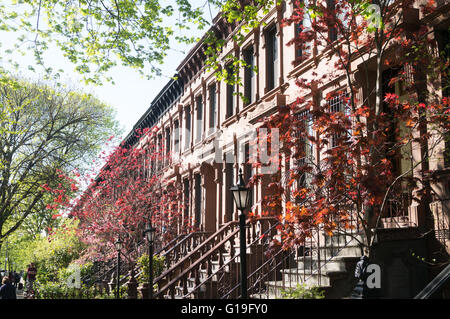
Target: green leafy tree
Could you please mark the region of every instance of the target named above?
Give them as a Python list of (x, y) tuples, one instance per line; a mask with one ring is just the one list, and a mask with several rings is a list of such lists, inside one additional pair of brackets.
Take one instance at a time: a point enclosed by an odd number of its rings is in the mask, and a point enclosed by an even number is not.
[(27, 226), (30, 233), (39, 234), (56, 223), (51, 222), (54, 211), (70, 200), (70, 196), (78, 190), (72, 179), (76, 173), (76, 169), (84, 166), (100, 150), (100, 146), (113, 134), (117, 132), (117, 124), (113, 118), (113, 110), (90, 95), (72, 91), (54, 88), (48, 85), (18, 80), (0, 84), (0, 114), (8, 114), (0, 124), (2, 132), (0, 139), (0, 243), (22, 226)]
[[(35, 264), (38, 270), (37, 279), (42, 285), (50, 281), (59, 282), (64, 281), (72, 273), (73, 269), (69, 266), (79, 259), (85, 247), (79, 240), (76, 234), (77, 231), (78, 221), (68, 219), (56, 230), (47, 236), (40, 236), (33, 240), (27, 242), (23, 242), (21, 247), (17, 247), (18, 249), (11, 256), (21, 265), (21, 269), (26, 271), (26, 267), (31, 263)], [(89, 265), (81, 267), (82, 272), (89, 272)]]
[[(75, 69), (90, 82), (100, 82), (100, 76), (119, 63), (140, 70), (142, 74), (145, 68), (147, 76), (160, 75), (159, 67), (171, 46), (171, 40), (186, 43), (192, 43), (197, 39), (188, 32), (194, 24), (201, 30), (209, 23), (202, 16), (206, 8), (204, 1), (200, 4), (194, 1), (180, 0), (166, 1), (130, 0), (56, 1), (25, 0), (21, 1), (12, 0), (0, 5), (0, 30), (19, 33), (18, 42), (10, 52), (33, 52), (37, 64), (44, 66), (48, 74), (54, 71), (45, 65), (44, 54), (50, 47), (55, 46), (60, 49), (66, 58), (75, 65)], [(34, 70), (34, 65), (28, 67)]]
[[(194, 36), (196, 32), (211, 26), (213, 19), (213, 12), (219, 12), (230, 23), (237, 23), (238, 29), (233, 37), (238, 44), (243, 40), (246, 32), (261, 25), (261, 15), (266, 13), (276, 5), (281, 5), (281, 0), (257, 0), (249, 1), (227, 0), (209, 0), (205, 1), (183, 0), (160, 1), (156, 0), (103, 0), (79, 1), (69, 0), (65, 1), (51, 0), (46, 1), (36, 0), (11, 0), (0, 4), (0, 31), (18, 33), (16, 42), (13, 47), (5, 50), (4, 55), (19, 53), (26, 54), (32, 52), (35, 58), (35, 64), (27, 66), (31, 70), (35, 70), (36, 65), (41, 65), (48, 74), (59, 74), (62, 70), (54, 70), (48, 66), (45, 60), (45, 52), (56, 47), (60, 50), (67, 60), (74, 64), (75, 70), (83, 76), (86, 81), (100, 84), (105, 74), (115, 66), (119, 64), (136, 69), (149, 78), (161, 75), (160, 66), (175, 43), (192, 44), (199, 40)], [(216, 69), (219, 65), (215, 57), (222, 49), (224, 41), (215, 37), (212, 28), (204, 41), (210, 44), (206, 51), (210, 67)], [(236, 59), (236, 67), (245, 65), (243, 61)], [(18, 63), (11, 57), (9, 61), (12, 66)], [(235, 76), (234, 81), (240, 80)], [(114, 79), (106, 77), (109, 81)]]

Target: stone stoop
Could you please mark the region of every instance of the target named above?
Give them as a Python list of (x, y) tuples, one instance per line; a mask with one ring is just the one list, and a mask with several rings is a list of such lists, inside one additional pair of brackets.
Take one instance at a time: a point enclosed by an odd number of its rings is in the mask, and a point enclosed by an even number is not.
[[(320, 255), (320, 263), (317, 256), (300, 256), (295, 259), (294, 268), (280, 269), (281, 280), (264, 282), (268, 291), (264, 294), (253, 295), (252, 298), (268, 298), (272, 299), (281, 298), (281, 289), (296, 288), (298, 284), (305, 284), (307, 287), (318, 286), (324, 289), (326, 298), (342, 298), (348, 296), (356, 283), (354, 276), (354, 271), (356, 263), (360, 258), (362, 254), (358, 241), (345, 235), (335, 235), (337, 236), (327, 237), (324, 243), (317, 250)], [(362, 242), (364, 237), (360, 236), (356, 238)]]
[[(213, 292), (217, 286), (218, 277), (225, 273), (236, 276), (235, 272), (239, 267), (240, 260), (237, 256), (231, 263), (230, 261), (232, 258), (230, 252), (223, 252), (222, 255), (222, 262), (219, 261), (219, 253), (211, 262), (211, 273), (209, 276), (206, 269), (201, 269), (199, 273), (199, 281), (202, 282), (208, 278), (212, 274), (214, 274), (207, 282), (202, 285), (194, 292), (190, 294), (190, 299), (201, 299), (203, 295), (210, 296), (210, 291), (212, 288)], [(187, 278), (187, 291), (189, 292), (193, 291), (196, 286), (195, 282), (195, 278)], [(176, 299), (181, 299), (183, 296), (183, 290), (181, 286), (177, 286), (175, 296)], [(248, 246), (247, 251), (247, 256), (251, 256), (255, 250)], [(240, 246), (236, 245), (232, 248), (235, 254), (239, 251), (239, 247)], [(224, 265), (227, 263), (230, 263), (221, 269), (221, 264)]]

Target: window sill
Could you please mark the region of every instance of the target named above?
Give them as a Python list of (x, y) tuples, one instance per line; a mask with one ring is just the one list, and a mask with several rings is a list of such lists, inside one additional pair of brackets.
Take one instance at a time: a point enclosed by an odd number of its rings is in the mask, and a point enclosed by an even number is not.
[(222, 123), (222, 127), (227, 127), (234, 123), (238, 120), (238, 115), (236, 114), (234, 114), (229, 117)]

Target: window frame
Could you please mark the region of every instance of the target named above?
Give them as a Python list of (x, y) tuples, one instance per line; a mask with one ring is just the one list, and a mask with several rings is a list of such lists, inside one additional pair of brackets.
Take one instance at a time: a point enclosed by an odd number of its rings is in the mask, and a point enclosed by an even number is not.
[(276, 23), (267, 28), (264, 32), (265, 43), (266, 55), (266, 93), (272, 90), (278, 86), (277, 84), (279, 76), (279, 47), (279, 40), (277, 36), (278, 31)]
[(254, 69), (255, 65), (255, 52), (253, 44), (251, 44), (244, 49), (243, 50), (243, 56), (246, 66), (244, 69), (244, 96), (247, 100), (244, 105), (248, 105), (254, 103), (256, 99), (256, 78)]

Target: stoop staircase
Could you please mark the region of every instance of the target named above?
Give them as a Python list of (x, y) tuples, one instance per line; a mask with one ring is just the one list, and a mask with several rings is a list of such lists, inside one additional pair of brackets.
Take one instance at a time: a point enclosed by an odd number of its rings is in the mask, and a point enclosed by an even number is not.
[[(164, 246), (157, 248), (154, 254), (165, 257), (165, 267), (170, 268), (172, 264), (188, 254), (201, 242), (211, 234), (206, 232), (194, 232), (189, 234), (180, 234)], [(82, 282), (87, 285), (98, 284), (105, 284), (116, 281), (117, 263), (116, 257), (105, 262), (98, 262), (94, 263), (94, 269), (93, 273), (83, 278), (82, 277)], [(120, 283), (122, 286), (126, 284), (131, 274), (131, 266), (126, 261), (122, 261), (120, 269), (121, 278)], [(146, 252), (147, 246), (145, 240), (137, 244), (137, 250), (141, 253)], [(135, 276), (138, 276), (141, 272), (138, 266), (134, 265)]]
[[(362, 254), (360, 244), (364, 238), (357, 233), (343, 234), (337, 234), (333, 236), (325, 236), (317, 230), (314, 237), (308, 239), (301, 245), (289, 250), (285, 250), (273, 245), (273, 237), (277, 235), (277, 227), (280, 223), (272, 218), (263, 218), (248, 222), (247, 230), (248, 288), (250, 298), (281, 298), (283, 289), (296, 288), (298, 284), (304, 284), (309, 287), (316, 286), (324, 288), (326, 298), (340, 298), (349, 296), (356, 282), (354, 276), (354, 267)], [(158, 287), (153, 297), (164, 299), (227, 299), (240, 297), (240, 270), (239, 229), (237, 222), (229, 222), (221, 227), (218, 231), (210, 236), (187, 255), (177, 261), (153, 282)]]
[(308, 240), (302, 245), (285, 254), (277, 267), (280, 274), (276, 280), (268, 281), (264, 282), (264, 288), (258, 293), (253, 295), (254, 298), (268, 298), (273, 299), (282, 297), (281, 291), (296, 288), (299, 284), (308, 287), (314, 286), (324, 288), (326, 298), (340, 298), (349, 296), (356, 282), (354, 276), (354, 271), (356, 263), (362, 255), (360, 244), (363, 240), (363, 236), (356, 234), (347, 235), (341, 234), (337, 234), (333, 236), (321, 236), (318, 234), (315, 239), (322, 237), (322, 242), (316, 241), (313, 238)]
[[(240, 265), (239, 246), (239, 230), (238, 223), (234, 221), (224, 225), (187, 255), (153, 281), (159, 286), (154, 295), (155, 298), (166, 298), (183, 299), (190, 298), (194, 299), (209, 298), (239, 298), (239, 269)], [(248, 271), (252, 271), (262, 263), (266, 251), (263, 247), (270, 242), (272, 237), (276, 232), (277, 221), (272, 218), (261, 218), (255, 221), (248, 222), (247, 230), (247, 255), (249, 267)]]
[[(186, 256), (199, 245), (207, 238), (212, 234), (209, 232), (202, 232), (198, 231), (187, 234), (182, 234), (178, 236), (170, 242), (163, 247), (155, 251), (153, 255), (158, 255), (164, 258), (165, 269), (170, 269), (174, 265), (181, 259)], [(125, 274), (121, 279), (121, 285), (125, 285), (129, 278), (131, 274), (131, 270), (128, 268)], [(140, 275), (141, 271), (137, 265), (135, 265), (134, 268), (135, 275), (136, 277)]]
[[(284, 251), (279, 245), (273, 245), (273, 238), (277, 236), (280, 223), (274, 218), (267, 217), (247, 222), (247, 253), (248, 293), (250, 298), (261, 299), (273, 299), (282, 297), (282, 291), (297, 287), (298, 283), (309, 287), (316, 286), (324, 288), (326, 298), (340, 298), (349, 296), (356, 282), (354, 275), (354, 268), (362, 253), (360, 245), (364, 238), (355, 231), (348, 234), (336, 234), (332, 236), (326, 236), (319, 230), (314, 231), (313, 236), (295, 247)], [(154, 298), (167, 299), (231, 299), (240, 298), (240, 271), (239, 228), (238, 222), (233, 221), (225, 224), (215, 233), (197, 232), (179, 236), (155, 253), (165, 257), (166, 270), (154, 280)], [(129, 266), (123, 265), (121, 285), (125, 285), (131, 273)], [(100, 277), (104, 280), (116, 274), (116, 266), (112, 265), (107, 271), (103, 271)], [(140, 271), (135, 265), (134, 272), (139, 275)]]

